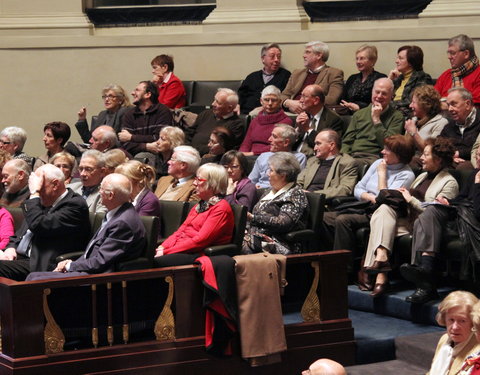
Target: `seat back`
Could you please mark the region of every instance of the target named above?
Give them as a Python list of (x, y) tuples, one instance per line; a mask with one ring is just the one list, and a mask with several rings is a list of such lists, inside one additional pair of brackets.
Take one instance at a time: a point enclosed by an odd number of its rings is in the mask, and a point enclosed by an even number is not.
[(164, 200), (160, 200), (160, 223), (161, 221), (160, 239), (164, 239), (168, 237), (176, 231), (180, 226), (183, 222), (187, 216), (189, 211), (189, 202), (170, 201)]
[(89, 218), (91, 230), (91, 234), (92, 238), (93, 236), (101, 226), (102, 222), (105, 217), (105, 213), (101, 212), (89, 212)]
[(146, 231), (145, 240), (146, 240), (145, 251), (141, 256), (146, 258), (153, 263), (153, 259), (155, 254), (155, 252), (157, 245), (158, 236), (160, 228), (160, 219), (156, 216), (140, 216), (141, 219)]
[(218, 89), (221, 88), (229, 88), (235, 91), (240, 87), (241, 81), (235, 80), (237, 81), (196, 81), (194, 85), (193, 90), (191, 105), (194, 106), (209, 107), (211, 104)]
[(21, 207), (9, 207), (7, 209), (12, 216), (14, 224), (14, 231), (16, 231), (20, 228), (23, 223), (24, 219), (24, 215), (23, 210)]
[(186, 106), (189, 106), (192, 102), (192, 98), (194, 89), (195, 81), (182, 81), (183, 85), (185, 89), (186, 95)]
[(234, 216), (234, 226), (232, 238), (232, 242), (237, 246), (239, 253), (242, 247), (243, 240), (247, 221), (247, 207), (241, 205), (233, 204), (231, 205)]
[(309, 215), (307, 223), (307, 229), (312, 230), (314, 234), (308, 245), (310, 251), (319, 251), (319, 241), (321, 240), (318, 235), (321, 231), (322, 222), (325, 209), (325, 195), (323, 194), (308, 192), (306, 192), (306, 196), (308, 201), (309, 209)]

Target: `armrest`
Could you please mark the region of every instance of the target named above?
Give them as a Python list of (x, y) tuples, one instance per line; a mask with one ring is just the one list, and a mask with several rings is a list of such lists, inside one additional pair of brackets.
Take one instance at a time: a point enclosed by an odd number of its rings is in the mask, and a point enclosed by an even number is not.
[(62, 254), (56, 257), (55, 261), (58, 263), (64, 260), (68, 259), (75, 260), (81, 257), (84, 253), (85, 252), (78, 251), (77, 252), (73, 252), (67, 253)]
[(227, 245), (222, 245), (212, 246), (205, 249), (204, 250), (205, 255), (209, 256), (222, 255), (227, 255), (232, 256), (239, 255), (240, 253), (237, 246), (234, 244), (225, 244)]
[(117, 264), (115, 268), (117, 272), (124, 271), (139, 270), (152, 268), (153, 264), (151, 260), (145, 257), (141, 257), (139, 258), (121, 262)]
[(334, 209), (336, 207), (342, 204), (350, 202), (354, 202), (358, 200), (353, 196), (339, 196), (331, 199), (329, 203), (329, 206)]
[(285, 239), (289, 242), (299, 242), (313, 238), (315, 234), (313, 230), (309, 229), (304, 229), (302, 230), (301, 230), (290, 232), (285, 235)]

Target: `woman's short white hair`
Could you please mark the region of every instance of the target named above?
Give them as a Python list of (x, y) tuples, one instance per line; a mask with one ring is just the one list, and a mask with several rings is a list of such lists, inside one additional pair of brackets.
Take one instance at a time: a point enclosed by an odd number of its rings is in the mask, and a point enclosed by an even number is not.
[(197, 174), (202, 174), (202, 177), (206, 179), (207, 188), (212, 189), (214, 194), (225, 194), (228, 186), (228, 177), (227, 170), (221, 165), (214, 163), (206, 163), (199, 167)]
[(5, 137), (18, 146), (18, 151), (22, 151), (25, 143), (27, 139), (27, 134), (25, 130), (23, 128), (17, 127), (11, 126), (13, 127), (7, 127), (2, 130), (0, 134), (0, 137)]
[(281, 96), (281, 92), (277, 87), (273, 85), (269, 85), (263, 89), (261, 93), (261, 97), (262, 99), (268, 95), (274, 95), (278, 97), (276, 98), (280, 98)]

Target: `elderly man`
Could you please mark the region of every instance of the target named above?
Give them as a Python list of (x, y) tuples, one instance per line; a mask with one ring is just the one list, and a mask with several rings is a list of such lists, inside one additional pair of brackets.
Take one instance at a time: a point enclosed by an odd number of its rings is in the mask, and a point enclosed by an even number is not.
[(473, 104), (472, 94), (464, 88), (453, 88), (448, 91), (447, 104), (451, 119), (439, 135), (451, 139), (455, 145), (456, 151), (454, 159), (457, 168), (466, 169), (474, 168), (470, 162), (472, 152), (476, 153), (477, 145), (474, 150), (474, 145), (480, 132), (480, 111), (475, 108)]
[(101, 181), (106, 175), (105, 161), (104, 154), (97, 150), (88, 150), (83, 153), (78, 169), (80, 173), (80, 181), (71, 183), (70, 188), (75, 192), (82, 196), (86, 201), (90, 212), (105, 212), (107, 211), (106, 207), (102, 204), (99, 190)]
[(472, 93), (474, 106), (480, 106), (480, 71), (479, 62), (475, 52), (473, 40), (466, 35), (461, 34), (451, 38), (448, 42), (447, 54), (451, 67), (440, 75), (435, 84), (435, 88), (445, 100), (448, 95), (448, 90), (453, 87), (463, 87)]
[(20, 207), (23, 203), (30, 195), (28, 187), (28, 180), (31, 173), (31, 168), (27, 163), (27, 162), (21, 159), (14, 159), (7, 162), (2, 169), (2, 184), (4, 185), (5, 191), (0, 199), (0, 205), (6, 207)]
[(209, 151), (208, 144), (211, 132), (218, 126), (222, 126), (230, 130), (235, 139), (235, 146), (239, 146), (243, 140), (244, 132), (244, 122), (234, 111), (238, 103), (238, 96), (233, 90), (226, 88), (219, 88), (216, 94), (211, 108), (200, 113), (192, 126), (186, 129), (186, 133), (191, 145), (199, 151), (200, 155), (204, 155)]
[(326, 65), (329, 55), (329, 49), (327, 44), (319, 41), (306, 43), (303, 56), (305, 68), (295, 70), (290, 77), (289, 81), (282, 94), (283, 106), (293, 113), (301, 113), (303, 110), (300, 103), (301, 94), (304, 88), (311, 84), (317, 84), (321, 86), (326, 96), (325, 101), (325, 105), (336, 105), (341, 97), (344, 83), (343, 76), (343, 71)]
[(198, 196), (195, 193), (195, 187), (193, 184), (196, 172), (200, 164), (200, 156), (197, 150), (190, 146), (179, 146), (174, 149), (172, 156), (168, 162), (168, 176), (161, 177), (158, 182), (155, 194), (160, 200), (187, 201), (193, 201), (198, 200)]
[(372, 91), (372, 103), (367, 107), (355, 112), (347, 129), (343, 137), (343, 143), (341, 151), (349, 154), (360, 162), (366, 162), (370, 164), (379, 158), (380, 153), (383, 148), (383, 140), (388, 136), (401, 133), (403, 128), (404, 120), (402, 113), (394, 109), (391, 105), (393, 89), (393, 82), (387, 78), (381, 78), (375, 81)]
[(325, 100), (325, 96), (321, 86), (316, 84), (307, 86), (303, 90), (300, 98), (300, 102), (303, 112), (298, 115), (296, 121), (297, 131), (299, 134), (298, 141), (295, 146), (296, 150), (303, 153), (308, 157), (314, 154), (313, 148), (316, 136), (321, 129), (330, 128), (341, 134), (343, 133), (343, 120), (334, 112), (324, 106)]
[(339, 196), (347, 196), (352, 195), (354, 187), (357, 181), (357, 168), (354, 159), (348, 155), (339, 153), (341, 145), (341, 139), (338, 133), (331, 129), (326, 129), (317, 134), (314, 148), (315, 156), (308, 159), (306, 168), (301, 171), (296, 182), (306, 190), (312, 192), (325, 194), (327, 200)]
[(123, 175), (114, 173), (105, 177), (101, 184), (100, 192), (103, 204), (108, 208), (106, 219), (89, 242), (83, 255), (76, 260), (67, 259), (58, 263), (53, 272), (34, 272), (28, 276), (27, 281), (44, 279), (79, 276), (100, 273), (113, 272), (117, 262), (124, 260), (133, 259), (140, 255), (145, 245), (145, 228), (138, 214), (130, 201), (132, 189), (131, 182)]
[(289, 71), (281, 67), (281, 60), (282, 52), (280, 46), (275, 43), (270, 43), (263, 46), (261, 50), (261, 60), (263, 65), (263, 69), (249, 74), (243, 81), (238, 91), (240, 108), (241, 113), (247, 114), (254, 109), (260, 106), (260, 99), (262, 90), (269, 85), (273, 85), (282, 91), (285, 87), (291, 74)]
[(309, 369), (302, 372), (302, 375), (347, 375), (345, 368), (339, 363), (329, 359), (324, 358), (316, 361), (309, 366)]
[(156, 140), (158, 139), (160, 130), (165, 126), (172, 124), (172, 117), (171, 112), (168, 107), (158, 102), (158, 90), (156, 85), (149, 81), (141, 81), (132, 93), (134, 107), (128, 110), (123, 117), (122, 130), (118, 135), (122, 147), (134, 156), (141, 152), (153, 152), (157, 149)]
[(98, 127), (93, 130), (92, 135), (89, 141), (91, 145), (91, 149), (94, 149), (103, 152), (107, 151), (114, 148), (118, 148), (118, 140), (117, 135), (112, 127), (107, 125), (103, 125)]
[(268, 175), (269, 167), (268, 160), (273, 153), (282, 151), (287, 152), (291, 152), (296, 158), (300, 164), (301, 168), (304, 168), (306, 164), (306, 156), (302, 153), (292, 150), (292, 147), (296, 139), (296, 132), (290, 125), (282, 124), (277, 124), (273, 130), (269, 139), (270, 147), (270, 152), (263, 152), (256, 160), (254, 166), (248, 178), (255, 184), (257, 188), (270, 188), (270, 183)]
[(40, 167), (30, 175), (29, 183), (30, 197), (24, 204), (24, 211), (25, 219), (22, 225), (10, 239), (9, 243), (4, 251), (0, 251), (0, 276), (19, 281), (23, 281), (30, 272), (53, 270), (56, 266), (55, 257), (67, 252), (84, 250), (90, 235), (90, 228), (88, 208), (84, 200), (79, 196), (65, 187), (63, 171), (49, 163)]
[(28, 165), (32, 166), (32, 158), (22, 151), (27, 139), (27, 134), (25, 130), (19, 127), (7, 127), (0, 132), (0, 148), (7, 152), (11, 155), (13, 159), (21, 159), (26, 161)]

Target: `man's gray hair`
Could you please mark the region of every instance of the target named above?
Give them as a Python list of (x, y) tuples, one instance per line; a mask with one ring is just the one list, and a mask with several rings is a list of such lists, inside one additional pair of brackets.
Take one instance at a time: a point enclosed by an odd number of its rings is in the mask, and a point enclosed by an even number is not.
[(101, 152), (97, 150), (88, 150), (83, 153), (81, 159), (82, 160), (85, 158), (92, 158), (96, 160), (97, 166), (98, 168), (102, 168), (105, 167), (105, 158), (104, 153)]
[(44, 175), (46, 181), (51, 182), (49, 181), (57, 180), (61, 182), (65, 182), (65, 178), (64, 174), (61, 169), (57, 167), (52, 164), (46, 164), (41, 166), (35, 171), (43, 171)]
[(15, 143), (18, 147), (18, 151), (22, 151), (25, 143), (27, 139), (27, 134), (25, 130), (23, 128), (17, 127), (11, 126), (13, 127), (7, 127), (1, 131), (0, 136), (0, 137), (4, 137), (8, 138), (11, 142)]
[(341, 138), (337, 131), (334, 130), (330, 128), (326, 128), (322, 130), (317, 134), (323, 134), (325, 135), (328, 142), (333, 142), (338, 150), (342, 149), (341, 148), (342, 143)]
[(195, 174), (200, 164), (201, 160), (199, 152), (195, 148), (185, 145), (181, 145), (183, 146), (178, 146), (174, 148), (174, 152), (176, 156), (176, 159), (187, 164), (188, 165), (187, 172), (190, 174)]
[(239, 103), (239, 99), (238, 95), (234, 90), (227, 88), (218, 88), (217, 93), (224, 93), (228, 96), (227, 97), (226, 99), (229, 104), (235, 107)]
[(471, 92), (466, 89), (462, 87), (453, 87), (455, 88), (451, 88), (448, 90), (448, 94), (450, 94), (452, 92), (458, 92), (463, 100), (467, 101), (468, 100), (473, 103), (473, 97)]
[(31, 174), (32, 170), (30, 166), (25, 160), (21, 159), (13, 159), (4, 164), (7, 165), (12, 166), (17, 172), (22, 171), (26, 174), (27, 177)]
[(475, 53), (474, 43), (472, 39), (466, 35), (464, 34), (459, 34), (449, 39), (448, 43), (449, 47), (455, 44), (459, 46), (457, 47), (462, 51), (468, 50), (470, 53), (470, 57), (472, 57), (476, 56)]
[(268, 161), (270, 168), (280, 175), (284, 175), (287, 183), (296, 181), (297, 177), (300, 172), (301, 168), (299, 162), (293, 154), (289, 152), (276, 152), (270, 157)]
[(100, 131), (101, 129), (101, 142), (104, 143), (108, 141), (111, 146), (118, 146), (118, 138), (116, 133), (114, 129), (110, 126), (106, 125), (102, 125)]
[(263, 57), (267, 54), (268, 50), (272, 48), (276, 48), (280, 50), (281, 53), (282, 51), (279, 45), (280, 44), (274, 43), (269, 43), (263, 46), (262, 45), (261, 52), (261, 57)]
[(321, 53), (322, 55), (322, 61), (327, 62), (327, 61), (329, 57), (329, 48), (327, 44), (323, 42), (319, 41), (310, 41), (312, 42), (306, 43), (305, 47), (311, 47), (313, 52), (317, 54)]
[(265, 96), (270, 95), (274, 95), (278, 97), (279, 99), (281, 96), (281, 92), (277, 87), (273, 85), (269, 85), (262, 90), (261, 95), (262, 100)]
[(287, 124), (280, 123), (275, 125), (275, 128), (280, 128), (282, 131), (280, 136), (284, 139), (289, 139), (289, 147), (292, 148), (296, 140), (297, 135), (294, 128), (291, 126)]
[(379, 84), (383, 82), (385, 82), (389, 85), (391, 93), (393, 94), (394, 87), (394, 83), (393, 82), (390, 78), (384, 77), (377, 79), (374, 83), (374, 87)]
[(132, 186), (130, 180), (125, 176), (121, 174), (117, 173), (112, 173), (103, 178), (101, 185), (103, 190), (108, 190), (113, 192), (122, 202), (126, 202), (130, 201), (130, 197), (132, 192)]

